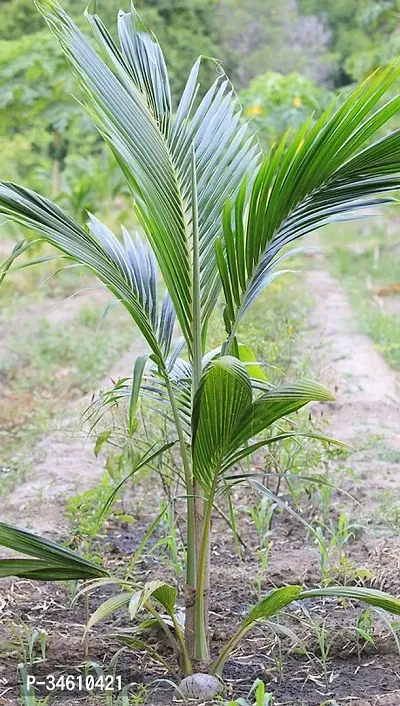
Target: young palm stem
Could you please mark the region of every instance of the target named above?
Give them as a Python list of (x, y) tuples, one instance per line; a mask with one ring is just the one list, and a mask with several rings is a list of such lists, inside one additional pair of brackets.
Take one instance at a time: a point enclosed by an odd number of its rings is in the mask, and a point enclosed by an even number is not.
[[(191, 176), (192, 220), (193, 262), (192, 288), (193, 324), (193, 374), (192, 397), (193, 404), (202, 376), (202, 358), (203, 350), (201, 308), (200, 274), (199, 230), (196, 167), (196, 163), (194, 146), (192, 146), (192, 172)], [(198, 591), (199, 574), (197, 571), (196, 583), (195, 603), (190, 605), (185, 619), (195, 626), (195, 644), (191, 643), (190, 648), (190, 654), (197, 657), (197, 650), (196, 646), (198, 638), (207, 644), (208, 622), (208, 606), (202, 603), (203, 615), (200, 623), (196, 615), (199, 596)], [(194, 512), (196, 561), (198, 567), (201, 551), (204, 522), (204, 496), (200, 485), (194, 479)], [(204, 585), (208, 587), (209, 579), (209, 562), (206, 560), (203, 572), (202, 583), (204, 592)]]
[(215, 473), (214, 480), (206, 504), (205, 512), (202, 527), (202, 536), (197, 565), (197, 581), (196, 604), (196, 649), (195, 654), (196, 660), (204, 663), (209, 661), (209, 651), (207, 630), (208, 620), (209, 567), (210, 539), (211, 519), (216, 489), (218, 481), (218, 473)]

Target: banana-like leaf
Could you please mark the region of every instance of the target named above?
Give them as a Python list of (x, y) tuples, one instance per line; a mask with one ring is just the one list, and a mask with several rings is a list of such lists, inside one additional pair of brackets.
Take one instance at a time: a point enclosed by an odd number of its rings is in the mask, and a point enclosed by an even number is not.
[(251, 404), (252, 392), (250, 379), (245, 367), (240, 361), (230, 356), (224, 356), (211, 362), (203, 377), (201, 384), (196, 394), (193, 411), (193, 445), (194, 475), (204, 489), (210, 491), (220, 467), (223, 456), (229, 439), (238, 422), (243, 416), (244, 412)]
[(249, 203), (246, 209), (246, 183), (233, 204), (227, 203), (224, 216), (223, 240), (216, 242), (216, 254), (226, 302), (225, 316), (227, 332), (231, 333), (254, 299), (274, 277), (273, 270), (288, 254), (278, 257), (280, 251), (296, 239), (327, 224), (360, 217), (367, 208), (393, 201), (387, 193), (400, 188), (400, 130), (396, 131), (370, 144), (371, 140), (400, 108), (400, 99), (398, 95), (376, 110), (378, 103), (400, 74), (400, 63), (396, 63), (373, 74), (349, 95), (336, 111), (334, 102), (312, 127), (309, 118), (288, 143), (288, 133), (264, 160), (255, 178)]
[(78, 579), (88, 580), (108, 576), (108, 572), (104, 569), (78, 555), (72, 551), (53, 542), (21, 529), (0, 522), (0, 545), (36, 559), (8, 559), (0, 560), (0, 577), (11, 576), (47, 581), (56, 581)]
[(147, 33), (133, 6), (130, 13), (120, 13), (118, 20), (119, 47), (117, 46), (97, 15), (89, 8), (87, 18), (102, 52), (108, 58), (105, 62), (55, 0), (34, 0), (59, 41), (78, 79), (86, 100), (87, 108), (118, 161), (135, 198), (136, 211), (154, 251), (176, 311), (184, 335), (190, 349), (192, 341), (192, 283), (191, 260), (192, 213), (191, 194), (191, 146), (195, 151), (201, 268), (202, 319), (207, 320), (221, 290), (213, 244), (222, 229), (220, 215), (226, 199), (235, 196), (247, 171), (252, 172), (258, 160), (259, 148), (252, 138), (245, 140), (246, 126), (239, 128), (240, 111), (228, 81), (221, 75), (195, 109), (200, 59), (194, 65), (173, 120), (167, 71), (161, 50), (153, 35)]

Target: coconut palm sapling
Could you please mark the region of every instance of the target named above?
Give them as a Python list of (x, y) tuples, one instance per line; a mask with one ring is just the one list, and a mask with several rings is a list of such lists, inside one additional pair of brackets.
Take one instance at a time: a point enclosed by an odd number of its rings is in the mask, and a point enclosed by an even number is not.
[[(264, 158), (255, 139), (246, 136), (247, 126), (240, 124), (240, 111), (232, 88), (222, 73), (200, 101), (197, 97), (201, 59), (195, 63), (178, 106), (173, 109), (165, 63), (157, 40), (145, 30), (134, 10), (118, 13), (118, 47), (91, 5), (86, 13), (99, 53), (54, 0), (35, 1), (62, 47), (77, 78), (89, 113), (117, 160), (134, 197), (134, 209), (147, 241), (122, 229), (122, 241), (92, 214), (85, 229), (50, 201), (25, 188), (11, 183), (0, 183), (0, 211), (3, 216), (37, 232), (42, 239), (59, 249), (62, 258), (86, 265), (126, 308), (149, 345), (149, 354), (136, 360), (132, 380), (121, 380), (104, 400), (111, 405), (126, 397), (129, 408), (129, 436), (136, 445), (136, 410), (139, 398), (172, 426), (182, 462), (182, 483), (186, 500), (187, 548), (185, 596), (186, 612), (184, 635), (174, 613), (176, 590), (159, 581), (138, 589), (137, 584), (125, 582), (118, 606), (129, 605), (132, 617), (143, 608), (161, 623), (176, 651), (182, 653), (185, 674), (191, 673), (194, 663), (209, 664), (208, 605), (210, 526), (216, 496), (229, 485), (251, 480), (251, 474), (236, 469), (241, 461), (265, 445), (296, 436), (296, 429), (275, 428), (278, 421), (310, 402), (333, 399), (323, 386), (306, 380), (273, 387), (237, 337), (237, 328), (254, 300), (274, 278), (285, 273), (278, 265), (298, 249), (287, 249), (291, 242), (326, 224), (359, 217), (365, 209), (392, 201), (388, 193), (400, 187), (400, 135), (397, 131), (373, 142), (373, 138), (400, 107), (398, 95), (379, 108), (380, 100), (400, 74), (397, 64), (372, 75), (337, 108), (333, 105), (313, 124), (310, 118), (290, 139), (289, 134)], [(338, 595), (361, 600), (399, 612), (400, 603), (380, 592), (339, 587), (310, 592), (296, 585), (272, 592), (255, 606), (209, 670), (218, 675), (235, 644), (258, 620), (271, 615), (291, 601), (318, 595)], [(15, 560), (0, 571), (57, 580), (61, 571), (52, 571), (51, 551), (48, 568), (34, 564), (47, 558), (36, 553), (38, 537), (22, 541), (17, 529), (13, 547), (37, 558), (33, 560)], [(208, 319), (222, 300), (226, 336), (220, 349), (206, 353)], [(3, 277), (30, 244), (20, 243), (2, 267)], [(143, 454), (142, 465), (167, 449), (164, 442)], [(183, 344), (171, 345), (176, 320), (182, 334)], [(0, 542), (12, 541), (13, 529), (3, 525)], [(158, 264), (167, 292), (159, 303)], [(160, 605), (170, 617), (174, 635), (155, 607)], [(92, 624), (115, 608), (114, 603), (92, 619)], [(81, 566), (83, 579), (96, 570)], [(184, 345), (187, 360), (180, 356)]]

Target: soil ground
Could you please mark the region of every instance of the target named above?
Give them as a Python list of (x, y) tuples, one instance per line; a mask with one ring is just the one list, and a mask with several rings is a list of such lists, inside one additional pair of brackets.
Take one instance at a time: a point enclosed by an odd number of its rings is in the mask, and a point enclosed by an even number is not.
[[(400, 541), (397, 523), (388, 517), (400, 467), (400, 413), (397, 374), (390, 369), (376, 351), (368, 338), (357, 333), (347, 299), (340, 285), (324, 269), (324, 261), (316, 257), (304, 280), (315, 301), (307, 333), (307, 350), (303, 353), (310, 356), (323, 381), (336, 391), (336, 402), (313, 407), (311, 414), (329, 421), (326, 432), (355, 446), (345, 458), (330, 461), (340, 472), (340, 485), (360, 503), (352, 506), (352, 517), (364, 525), (348, 548), (348, 559), (359, 572), (357, 581), (400, 594)], [(345, 706), (400, 706), (400, 660), (394, 639), (384, 622), (376, 620), (374, 643), (358, 654), (354, 626), (362, 611), (360, 606), (346, 606), (334, 600), (307, 604), (308, 620), (296, 606), (282, 616), (285, 635), (265, 624), (252, 631), (228, 663), (224, 674), (229, 694), (235, 684), (235, 696), (246, 695), (255, 678), (263, 678), (280, 706), (317, 706), (336, 702)], [(9, 580), (2, 582), (0, 592), (0, 644), (11, 638), (9, 621), (21, 619), (29, 626), (47, 630), (47, 659), (31, 667), (38, 679), (50, 673), (82, 674), (85, 660), (82, 645), (83, 606), (80, 601), (71, 607), (70, 594), (64, 586)], [(30, 479), (20, 486), (2, 516), (20, 525), (22, 513), (29, 526), (59, 538), (68, 528), (61, 520), (64, 497), (80, 490), (97, 479), (103, 464), (94, 460), (90, 443), (85, 447), (80, 436), (72, 440), (59, 431), (40, 441), (41, 460)], [(247, 547), (240, 562), (223, 519), (217, 518), (213, 523), (211, 619), (213, 652), (231, 633), (249, 605), (255, 602), (258, 567), (256, 559), (257, 533), (247, 514), (239, 512), (239, 529)], [(285, 584), (303, 583), (310, 587), (322, 582), (317, 547), (296, 519), (276, 512), (272, 528), (272, 549), (262, 591)], [(146, 479), (134, 499), (136, 523), (128, 525), (109, 523), (108, 531), (101, 541), (110, 568), (116, 569), (137, 546), (153, 513), (156, 497), (153, 485)], [(154, 681), (164, 676), (143, 655), (124, 652), (117, 667), (123, 683), (149, 684), (145, 703), (151, 706), (172, 703), (173, 694), (167, 685)], [(0, 655), (0, 706), (17, 706), (17, 669), (18, 653)], [(106, 667), (119, 646), (105, 637), (111, 623), (100, 626), (91, 634), (89, 659)], [(138, 578), (171, 577), (171, 570), (149, 555), (138, 566)], [(105, 703), (105, 697), (63, 693), (56, 694), (53, 702), (73, 706)], [(324, 673), (315, 625), (325, 624), (332, 643), (327, 667)], [(348, 497), (335, 492), (332, 503), (332, 513), (342, 512), (349, 504)], [(124, 358), (117, 372), (129, 372), (136, 349)], [(91, 598), (91, 610), (109, 593), (105, 589)], [(249, 502), (241, 490), (236, 498), (239, 505)], [(294, 648), (287, 629), (299, 638)], [(118, 618), (117, 627), (125, 627), (124, 619)], [(36, 503), (46, 489), (40, 505)], [(73, 405), (71, 420), (77, 411)]]

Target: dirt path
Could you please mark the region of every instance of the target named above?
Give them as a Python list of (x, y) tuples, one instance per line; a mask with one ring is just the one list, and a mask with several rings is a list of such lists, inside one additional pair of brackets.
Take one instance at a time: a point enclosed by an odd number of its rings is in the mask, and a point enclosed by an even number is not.
[[(46, 534), (55, 539), (66, 535), (67, 523), (63, 515), (66, 499), (96, 485), (104, 469), (104, 458), (94, 456), (92, 439), (87, 440), (86, 435), (79, 430), (79, 416), (88, 403), (88, 396), (72, 404), (69, 414), (59, 424), (59, 429), (46, 435), (37, 445), (33, 455), (32, 468), (25, 479), (6, 500), (6, 507), (2, 509), (1, 520), (8, 522), (41, 534)], [(144, 344), (139, 340), (122, 357), (100, 384), (98, 389), (109, 389), (112, 384), (111, 379), (115, 380), (131, 372), (134, 359), (145, 350)]]
[[(65, 499), (96, 485), (104, 469), (104, 459), (96, 459), (93, 453), (93, 443), (91, 439), (86, 440), (86, 435), (80, 431), (79, 419), (82, 411), (88, 404), (89, 396), (71, 402), (63, 420), (54, 419), (54, 425), (57, 429), (46, 434), (36, 446), (32, 455), (31, 469), (24, 480), (19, 484), (5, 500), (1, 513), (1, 520), (56, 538), (65, 535), (67, 524), (63, 516)], [(52, 323), (66, 325), (74, 319), (85, 305), (94, 303), (104, 307), (110, 299), (110, 294), (103, 288), (92, 288), (67, 299), (51, 299), (32, 306), (31, 316), (45, 316)], [(98, 386), (98, 390), (111, 388), (111, 381), (130, 373), (135, 357), (146, 350), (140, 339), (121, 358)]]
[[(356, 323), (345, 294), (339, 283), (328, 272), (321, 270), (311, 270), (306, 275), (306, 284), (315, 301), (315, 305), (311, 315), (309, 337), (314, 366), (320, 369), (320, 378), (336, 394), (336, 401), (325, 406), (329, 416), (331, 431), (341, 439), (360, 447), (366, 445), (368, 441), (374, 438), (388, 450), (400, 452), (400, 416), (399, 375), (390, 368), (374, 348), (373, 344), (368, 337), (356, 332)], [(377, 459), (372, 454), (374, 464)]]
[(344, 292), (339, 283), (326, 271), (318, 269), (309, 271), (306, 275), (306, 284), (315, 301), (315, 305), (310, 320), (309, 337), (314, 364), (320, 371), (320, 379), (335, 391), (336, 401), (324, 406), (329, 420), (329, 434), (349, 443), (357, 449), (346, 461), (346, 465), (351, 469), (354, 480), (350, 489), (361, 503), (358, 513), (368, 524), (372, 519), (373, 530), (365, 537), (364, 546), (368, 545), (368, 568), (376, 574), (380, 587), (399, 593), (400, 545), (398, 526), (389, 526), (390, 502), (399, 503), (400, 455), (400, 375), (390, 368), (374, 348), (373, 344), (367, 336), (357, 333), (357, 325)]

